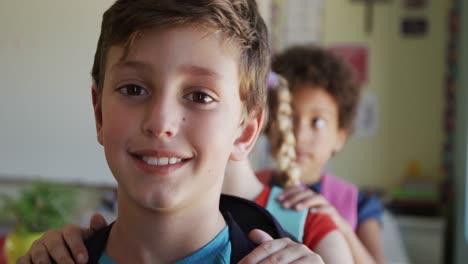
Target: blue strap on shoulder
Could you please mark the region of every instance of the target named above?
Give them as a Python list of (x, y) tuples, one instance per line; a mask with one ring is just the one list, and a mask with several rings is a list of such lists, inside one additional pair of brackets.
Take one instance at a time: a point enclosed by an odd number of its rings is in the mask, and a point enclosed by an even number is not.
[(286, 231), (296, 238), (298, 242), (303, 242), (303, 236), (305, 223), (308, 212), (308, 210), (304, 210), (298, 211), (290, 209), (286, 209), (282, 208), (280, 203), (276, 199), (283, 189), (276, 186), (273, 186), (270, 194), (268, 200), (266, 208), (276, 219)]

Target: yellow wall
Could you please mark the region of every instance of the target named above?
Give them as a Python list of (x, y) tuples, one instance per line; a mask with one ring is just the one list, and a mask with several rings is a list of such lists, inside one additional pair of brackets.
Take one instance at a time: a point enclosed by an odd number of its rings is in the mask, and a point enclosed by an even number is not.
[[(441, 177), (441, 152), (444, 139), (443, 126), (445, 63), (447, 35), (447, 23), (448, 1), (429, 1), (429, 6), (420, 11), (408, 11), (403, 8), (400, 0), (391, 0), (386, 3), (377, 4), (374, 9), (374, 17), (373, 32), (369, 35), (364, 32), (364, 8), (362, 3), (342, 0), (327, 0), (323, 24), (323, 44), (354, 43), (369, 45), (369, 81), (364, 90), (378, 96), (378, 129), (375, 135), (368, 137), (352, 137), (343, 151), (332, 160), (330, 165), (331, 171), (361, 186), (375, 186), (389, 189), (399, 182), (409, 160), (420, 160), (423, 174), (432, 177)], [(429, 33), (421, 38), (401, 37), (399, 29), (401, 17), (416, 15), (426, 16), (429, 22)]]

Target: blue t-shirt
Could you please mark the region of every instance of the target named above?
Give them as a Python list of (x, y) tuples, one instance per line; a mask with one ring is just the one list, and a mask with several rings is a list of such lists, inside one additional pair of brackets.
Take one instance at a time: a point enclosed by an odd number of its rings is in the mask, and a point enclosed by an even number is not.
[[(374, 195), (369, 196), (359, 192), (358, 197), (358, 226), (363, 223), (367, 220), (372, 219), (376, 219), (380, 223), (382, 223), (383, 206), (379, 199)], [(321, 181), (317, 183), (309, 186), (314, 192), (320, 193), (321, 187)]]
[[(178, 264), (201, 263), (206, 263), (225, 264), (230, 263), (231, 251), (231, 243), (229, 239), (229, 229), (227, 225), (215, 238), (203, 247), (195, 252), (191, 255), (175, 263)], [(99, 264), (116, 264), (104, 251), (99, 260)]]

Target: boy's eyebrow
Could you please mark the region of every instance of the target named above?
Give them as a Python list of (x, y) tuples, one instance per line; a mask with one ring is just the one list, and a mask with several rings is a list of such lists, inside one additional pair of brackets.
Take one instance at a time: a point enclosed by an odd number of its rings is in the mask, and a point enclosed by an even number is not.
[[(182, 65), (179, 71), (184, 74), (211, 77), (219, 79), (223, 76), (221, 74), (213, 70), (203, 67), (195, 65)], [(141, 61), (137, 61), (125, 60), (114, 64), (111, 68), (112, 71), (123, 68), (134, 68), (141, 71), (148, 71), (152, 69), (152, 64)]]
[(195, 65), (184, 65), (180, 68), (180, 72), (186, 74), (203, 76), (212, 77), (217, 79), (222, 77), (223, 76), (219, 73), (213, 70), (203, 67)]
[(113, 71), (118, 69), (127, 68), (134, 68), (143, 71), (147, 71), (152, 69), (152, 68), (151, 64), (145, 62), (139, 61), (124, 60), (112, 65), (111, 70)]

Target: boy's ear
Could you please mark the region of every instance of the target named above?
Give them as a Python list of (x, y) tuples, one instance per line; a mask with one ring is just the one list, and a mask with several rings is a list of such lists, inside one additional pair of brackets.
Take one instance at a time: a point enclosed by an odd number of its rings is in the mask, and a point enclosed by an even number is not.
[(251, 115), (247, 115), (243, 122), (240, 126), (240, 132), (237, 138), (234, 143), (233, 149), (230, 156), (230, 160), (239, 161), (245, 159), (248, 155), (254, 146), (257, 139), (261, 131), (263, 124), (264, 116), (263, 112), (257, 112)]
[(101, 101), (101, 97), (97, 89), (98, 89), (95, 83), (92, 86), (92, 99), (94, 112), (95, 120), (97, 135), (97, 139), (100, 144), (103, 145), (102, 130), (102, 114)]
[(341, 150), (346, 142), (348, 133), (347, 134), (347, 130), (345, 129), (340, 128), (338, 131), (337, 138), (335, 146), (334, 152), (337, 153)]

